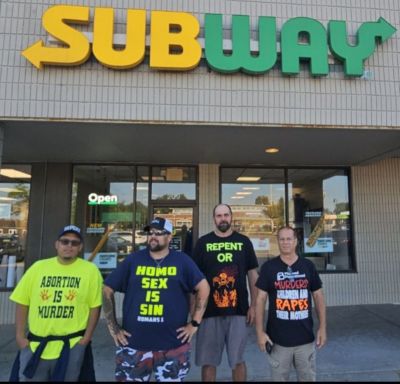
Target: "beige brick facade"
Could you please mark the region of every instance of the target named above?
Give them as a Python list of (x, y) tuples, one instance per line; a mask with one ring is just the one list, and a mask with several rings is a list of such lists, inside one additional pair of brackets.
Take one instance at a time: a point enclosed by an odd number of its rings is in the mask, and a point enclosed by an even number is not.
[[(2, 69), (0, 79), (0, 116), (8, 118), (127, 121), (186, 122), (225, 124), (258, 124), (274, 126), (379, 127), (398, 128), (400, 117), (398, 94), (400, 75), (398, 68), (400, 37), (396, 34), (382, 45), (378, 45), (375, 52), (365, 63), (366, 79), (351, 81), (344, 78), (342, 64), (331, 65), (330, 73), (323, 81), (311, 77), (308, 70), (304, 70), (296, 77), (283, 77), (279, 67), (259, 76), (250, 76), (241, 74), (223, 75), (208, 70), (204, 63), (189, 73), (168, 73), (149, 70), (148, 63), (143, 63), (136, 68), (123, 71), (107, 70), (93, 58), (80, 67), (63, 67), (39, 71), (20, 55), (21, 51), (41, 38), (47, 45), (49, 37), (41, 26), (41, 16), (50, 6), (59, 4), (82, 5), (80, 1), (1, 1), (0, 19), (2, 27)], [(223, 13), (225, 28), (229, 28), (231, 15), (242, 14), (251, 16), (251, 26), (256, 32), (258, 16), (276, 16), (278, 34), (284, 22), (291, 18), (301, 16), (317, 19), (326, 27), (329, 20), (346, 20), (349, 35), (354, 35), (362, 22), (375, 21), (382, 17), (398, 28), (400, 24), (400, 4), (394, 0), (362, 2), (354, 0), (333, 2), (324, 0), (290, 1), (197, 1), (134, 1), (122, 0), (92, 1), (85, 2), (91, 9), (91, 20), (96, 6), (114, 7), (116, 18), (115, 33), (123, 33), (127, 7), (147, 9), (147, 18), (150, 23), (150, 10), (166, 10), (188, 12), (196, 16), (203, 26), (205, 13)], [(82, 29), (91, 30), (91, 25)]]

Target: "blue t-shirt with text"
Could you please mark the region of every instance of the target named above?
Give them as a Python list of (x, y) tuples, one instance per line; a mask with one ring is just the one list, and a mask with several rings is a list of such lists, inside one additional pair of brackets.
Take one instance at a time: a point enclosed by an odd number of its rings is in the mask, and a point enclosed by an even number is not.
[(132, 335), (129, 339), (129, 347), (143, 351), (167, 350), (179, 347), (182, 343), (177, 337), (177, 329), (187, 324), (187, 319), (189, 311), (189, 294), (193, 292), (194, 288), (204, 277), (194, 262), (185, 253), (172, 250), (161, 262), (156, 262), (151, 258), (149, 251), (145, 249), (129, 255), (106, 279), (104, 283), (115, 291), (124, 292), (123, 309), (123, 322), (122, 327)]

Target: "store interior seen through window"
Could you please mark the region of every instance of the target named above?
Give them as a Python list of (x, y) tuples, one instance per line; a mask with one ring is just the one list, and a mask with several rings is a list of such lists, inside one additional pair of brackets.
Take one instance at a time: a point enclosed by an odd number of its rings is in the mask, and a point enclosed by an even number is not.
[(349, 174), (347, 169), (317, 168), (276, 169), (258, 168), (221, 168), (221, 190), (222, 202), (230, 205), (233, 212), (233, 225), (236, 230), (248, 236), (253, 244), (260, 263), (279, 255), (276, 233), (281, 226), (290, 225), (295, 229), (298, 239), (297, 254), (313, 261), (319, 271), (352, 271), (354, 263), (353, 259), (350, 198), (349, 193)]

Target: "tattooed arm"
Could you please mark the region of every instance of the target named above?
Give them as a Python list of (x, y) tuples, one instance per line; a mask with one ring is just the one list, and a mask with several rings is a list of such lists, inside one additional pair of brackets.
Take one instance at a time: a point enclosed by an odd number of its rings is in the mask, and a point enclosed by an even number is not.
[(258, 274), (257, 269), (252, 269), (248, 271), (247, 275), (250, 293), (250, 296), (251, 300), (249, 309), (247, 315), (247, 321), (249, 325), (253, 325), (255, 321), (256, 311), (256, 307), (257, 289), (256, 285), (255, 285), (258, 278)]
[[(191, 307), (190, 312), (192, 319), (198, 323), (200, 323), (207, 306), (208, 298), (210, 290), (209, 284), (206, 279), (202, 279), (195, 287), (195, 294), (191, 298)], [(198, 328), (189, 323), (185, 326), (177, 329), (178, 335), (178, 339), (180, 339), (182, 343), (190, 342), (197, 329)]]
[(208, 283), (206, 279), (204, 279), (199, 282), (195, 288), (194, 305), (192, 315), (192, 319), (200, 323), (207, 306), (208, 298), (210, 292), (210, 288)]
[(115, 312), (115, 298), (113, 289), (106, 285), (103, 285), (103, 310), (108, 328), (110, 333), (114, 340), (116, 346), (124, 346), (128, 345), (127, 335), (129, 338), (131, 334), (121, 328), (117, 322)]

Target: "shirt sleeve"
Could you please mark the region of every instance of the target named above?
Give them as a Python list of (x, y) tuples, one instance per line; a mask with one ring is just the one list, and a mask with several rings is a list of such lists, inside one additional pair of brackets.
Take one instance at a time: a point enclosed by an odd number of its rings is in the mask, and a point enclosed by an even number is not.
[(131, 269), (131, 256), (128, 256), (125, 260), (118, 264), (116, 269), (108, 275), (104, 282), (104, 285), (107, 285), (115, 291), (121, 292), (125, 293), (127, 288), (130, 273)]
[(201, 280), (205, 279), (204, 275), (194, 261), (188, 256), (187, 255), (185, 265), (186, 263), (186, 272), (185, 272), (187, 288), (191, 292)]
[(36, 267), (34, 263), (24, 274), (10, 296), (10, 300), (16, 303), (23, 305), (30, 306), (30, 296), (32, 280)]
[(200, 270), (204, 272), (203, 264), (202, 261), (203, 247), (203, 243), (202, 239), (199, 239), (196, 243), (196, 245), (192, 254), (192, 258)]
[(263, 291), (267, 292), (268, 290), (267, 272), (267, 268), (266, 263), (264, 263), (261, 268), (258, 279), (257, 280), (255, 286), (260, 289)]
[(97, 266), (93, 265), (94, 269), (91, 280), (90, 284), (91, 294), (91, 301), (89, 304), (90, 308), (94, 308), (98, 307), (102, 305), (102, 287), (103, 279), (99, 270)]
[(321, 288), (322, 288), (322, 282), (314, 264), (311, 262), (310, 261), (311, 275), (311, 281), (310, 288), (311, 292), (313, 292)]
[(246, 244), (247, 250), (247, 269), (248, 271), (254, 269), (258, 267), (258, 261), (252, 242), (247, 237), (247, 246)]

